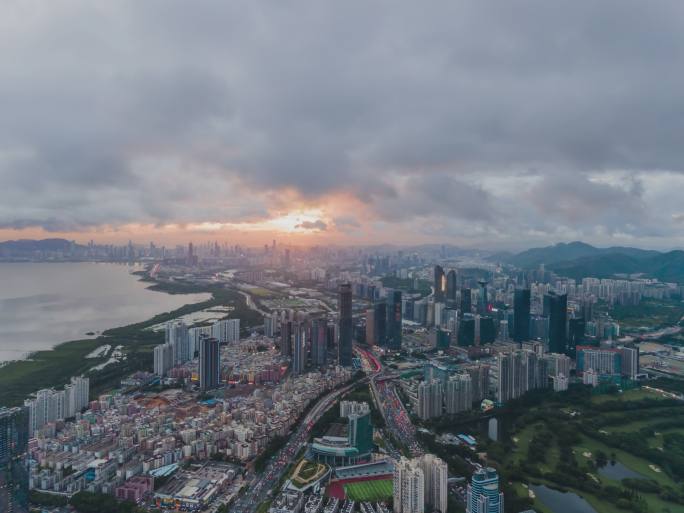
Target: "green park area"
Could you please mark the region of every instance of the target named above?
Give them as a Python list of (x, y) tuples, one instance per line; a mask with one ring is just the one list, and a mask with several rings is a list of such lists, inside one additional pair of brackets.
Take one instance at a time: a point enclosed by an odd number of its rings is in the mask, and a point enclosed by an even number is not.
[[(8, 363), (0, 368), (0, 404), (6, 406), (20, 405), (29, 394), (43, 388), (60, 387), (67, 384), (71, 376), (86, 374), (91, 379), (91, 394), (97, 394), (119, 386), (121, 378), (139, 370), (151, 371), (153, 363), (153, 348), (164, 340), (163, 333), (151, 331), (147, 328), (196, 311), (216, 306), (234, 306), (232, 316), (239, 317), (243, 326), (253, 326), (261, 323), (261, 316), (246, 305), (244, 297), (235, 291), (218, 287), (204, 287), (158, 284), (151, 288), (171, 293), (188, 293), (207, 292), (212, 294), (211, 298), (202, 302), (186, 305), (173, 311), (159, 314), (144, 322), (107, 330), (97, 338), (72, 341), (61, 344), (50, 350), (34, 352), (28, 359)], [(122, 346), (126, 356), (124, 360), (107, 366), (98, 371), (90, 372), (92, 368), (106, 361), (108, 357), (103, 355), (95, 358), (85, 358), (92, 352), (103, 345)]]
[(428, 296), (431, 292), (431, 283), (427, 280), (415, 280), (412, 278), (407, 278), (403, 279), (395, 276), (386, 276), (381, 279), (381, 281), (384, 287), (403, 290), (409, 293), (419, 293), (423, 296)]
[(568, 393), (548, 395), (535, 399), (526, 399), (527, 405), (515, 402), (508, 405), (509, 416), (506, 420), (510, 427), (506, 436), (499, 442), (485, 442), (489, 462), (500, 470), (508, 494), (515, 494), (511, 502), (528, 501), (530, 506), (542, 513), (554, 511), (557, 505), (543, 503), (532, 489), (542, 485), (557, 491), (573, 493), (583, 498), (599, 513), (671, 513), (684, 510), (684, 402), (664, 398), (656, 392), (642, 389), (631, 390), (617, 395), (593, 396), (582, 386)]
[[(488, 413), (474, 411), (423, 422), (424, 432), (418, 431), (418, 437), (428, 451), (438, 455), (448, 463), (450, 474), (470, 479), (473, 467), (466, 462), (479, 457), (481, 463), (497, 468), (500, 476), (500, 486), (506, 497), (506, 511), (518, 512), (533, 508), (539, 513), (565, 511), (563, 504), (569, 500), (586, 502), (598, 513), (671, 513), (684, 511), (684, 402), (667, 397), (659, 389), (681, 393), (682, 383), (665, 377), (649, 382), (650, 388), (642, 387), (620, 392), (614, 387), (601, 396), (585, 385), (572, 385), (568, 391), (558, 393), (548, 390), (533, 391)], [(436, 434), (465, 433), (475, 436), (478, 445), (474, 451), (465, 446), (438, 443)], [(497, 442), (487, 437), (490, 416), (498, 419)]]
[(374, 480), (350, 483), (344, 485), (345, 493), (347, 498), (359, 502), (367, 501), (372, 502), (379, 502), (391, 500), (393, 492), (393, 480), (385, 479)]

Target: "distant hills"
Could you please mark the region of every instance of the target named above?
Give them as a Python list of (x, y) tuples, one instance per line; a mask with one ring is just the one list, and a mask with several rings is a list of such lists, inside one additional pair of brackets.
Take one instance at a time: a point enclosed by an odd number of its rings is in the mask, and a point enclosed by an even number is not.
[(65, 239), (57, 238), (37, 240), (28, 239), (0, 241), (0, 259), (4, 261), (26, 260), (59, 259), (67, 258), (84, 257), (87, 247)]
[(639, 273), (668, 282), (684, 282), (684, 251), (677, 250), (664, 252), (627, 247), (598, 248), (582, 242), (577, 241), (568, 243), (562, 243), (551, 246), (529, 249), (520, 253), (511, 255), (500, 253), (491, 257), (501, 262), (525, 269), (535, 268), (541, 264), (560, 275), (578, 279), (589, 276), (601, 278), (611, 277), (617, 274), (634, 274)]
[(73, 242), (65, 239), (57, 238), (34, 240), (29, 239), (11, 240), (0, 242), (0, 252), (24, 253), (40, 251), (45, 252), (66, 252), (76, 246)]

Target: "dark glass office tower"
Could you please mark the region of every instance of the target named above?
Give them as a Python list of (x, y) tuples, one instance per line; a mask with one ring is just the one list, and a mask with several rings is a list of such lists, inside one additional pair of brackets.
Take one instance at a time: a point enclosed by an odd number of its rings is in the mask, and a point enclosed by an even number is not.
[(464, 347), (473, 346), (475, 342), (475, 318), (471, 315), (469, 315), (460, 320), (458, 331), (458, 346)]
[(387, 306), (385, 302), (378, 302), (370, 307), (367, 311), (366, 328), (366, 342), (370, 345), (384, 346), (386, 344), (387, 334), (387, 323), (388, 319), (387, 310)]
[(521, 343), (529, 339), (530, 329), (530, 310), (531, 294), (530, 289), (516, 289), (514, 293), (514, 321), (513, 340), (518, 343)]
[(496, 338), (496, 328), (495, 323), (493, 318), (488, 316), (481, 316), (480, 319), (480, 344), (486, 344), (493, 343)]
[(487, 313), (488, 309), (487, 285), (487, 281), (483, 280), (479, 280), (478, 282), (479, 288), (478, 307), (478, 311), (481, 315)]
[(282, 356), (292, 356), (292, 321), (283, 321), (281, 324), (281, 333), (280, 350)]
[(453, 270), (448, 271), (446, 279), (446, 297), (447, 303), (451, 306), (455, 305), (457, 297), (457, 276), (456, 271), (452, 269)]
[(434, 267), (434, 298), (436, 302), (443, 302), (445, 294), (446, 286), (446, 280), (444, 270), (439, 264)]
[(402, 345), (402, 292), (395, 289), (390, 296), (391, 300), (387, 307), (388, 320), (387, 325), (387, 348), (394, 350), (400, 350)]
[(463, 288), (461, 291), (461, 310), (462, 314), (470, 314), (472, 309), (472, 297), (470, 288)]
[(567, 350), (567, 338), (566, 334), (567, 314), (567, 294), (560, 295), (553, 293), (545, 295), (545, 300), (548, 301), (549, 317), (549, 351), (555, 353), (566, 354)]
[(199, 363), (199, 367), (200, 389), (204, 391), (214, 389), (218, 387), (220, 382), (220, 352), (218, 339), (204, 336), (200, 338)]
[(319, 367), (326, 365), (327, 349), (327, 337), (326, 331), (327, 325), (325, 319), (314, 319), (311, 324), (311, 355), (312, 365)]
[(27, 408), (11, 408), (0, 407), (0, 512), (28, 513), (28, 477), (26, 457), (28, 442), (29, 421)]
[(338, 296), (339, 330), (338, 355), (338, 363), (342, 366), (352, 366), (352, 291), (350, 283), (340, 284)]
[(293, 326), (293, 354), (291, 370), (293, 375), (297, 376), (301, 374), (305, 371), (307, 358), (306, 337), (306, 325), (300, 322), (296, 322)]
[(573, 318), (568, 320), (568, 340), (567, 355), (573, 358), (576, 358), (576, 346), (584, 344), (584, 339), (586, 324), (584, 318)]

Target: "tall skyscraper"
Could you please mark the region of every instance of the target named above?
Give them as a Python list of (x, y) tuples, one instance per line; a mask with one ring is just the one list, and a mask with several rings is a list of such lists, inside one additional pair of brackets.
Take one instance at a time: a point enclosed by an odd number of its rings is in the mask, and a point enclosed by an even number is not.
[(471, 482), (468, 486), (467, 490), (466, 513), (504, 513), (504, 497), (502, 492), (499, 492), (499, 479), (496, 470), (492, 468), (487, 468), (478, 470), (473, 474)]
[(586, 326), (585, 320), (582, 318), (572, 318), (568, 320), (568, 341), (567, 354), (573, 358), (576, 358), (576, 346), (584, 344), (584, 338)]
[(566, 334), (567, 324), (567, 294), (560, 295), (553, 293), (545, 295), (545, 299), (548, 298), (549, 318), (549, 351), (556, 353), (567, 354), (567, 338)]
[(199, 367), (200, 389), (203, 391), (214, 389), (218, 387), (220, 382), (220, 349), (219, 342), (216, 338), (203, 336), (200, 340), (199, 357)]
[(293, 351), (292, 370), (292, 374), (296, 376), (301, 374), (305, 371), (307, 355), (306, 348), (306, 327), (303, 323), (297, 322), (293, 326)]
[(321, 367), (326, 364), (327, 356), (327, 324), (325, 318), (319, 318), (313, 320), (311, 324), (311, 352), (312, 366)]
[(387, 333), (387, 324), (388, 318), (387, 309), (387, 305), (385, 301), (375, 303), (367, 310), (366, 329), (366, 340), (369, 345), (377, 345), (382, 346), (386, 345)]
[(479, 280), (478, 283), (479, 287), (478, 304), (478, 312), (481, 314), (485, 314), (488, 310), (488, 306), (487, 281), (485, 280)]
[(281, 324), (281, 336), (280, 347), (281, 355), (287, 357), (291, 356), (292, 352), (292, 322), (288, 320), (284, 320)]
[(338, 362), (340, 366), (352, 366), (352, 294), (351, 283), (340, 284), (338, 298), (339, 329)]
[(530, 338), (530, 313), (531, 293), (530, 289), (516, 289), (514, 293), (514, 321), (513, 340), (520, 344)]
[(472, 296), (470, 288), (463, 288), (461, 291), (461, 308), (462, 314), (470, 314), (472, 310)]
[(496, 329), (493, 317), (487, 316), (481, 316), (479, 320), (479, 324), (480, 328), (479, 332), (480, 336), (480, 344), (486, 344), (493, 343), (496, 338)]
[(375, 308), (372, 306), (366, 310), (366, 343), (369, 345), (379, 345), (377, 340), (376, 333)]
[(630, 347), (626, 346), (621, 348), (622, 366), (622, 374), (630, 379), (634, 380), (639, 372), (639, 347)]
[(28, 477), (26, 455), (28, 447), (29, 429), (28, 409), (19, 407), (11, 408), (0, 407), (0, 511), (10, 513), (28, 513)]
[(446, 303), (451, 307), (455, 307), (457, 296), (458, 287), (457, 286), (457, 274), (455, 270), (452, 269), (448, 271), (446, 278)]
[(434, 299), (439, 302), (443, 302), (445, 298), (446, 286), (446, 277), (443, 268), (439, 265), (434, 266), (434, 281), (433, 285), (434, 289)]
[(410, 460), (402, 456), (400, 461), (395, 464), (393, 478), (393, 513), (424, 513), (425, 509), (425, 481), (423, 472), (417, 460)]
[(461, 319), (458, 329), (458, 346), (465, 347), (473, 346), (475, 342), (475, 318), (470, 314)]
[(402, 293), (398, 290), (394, 290), (390, 297), (390, 302), (387, 306), (388, 321), (387, 324), (387, 348), (394, 350), (400, 350), (402, 346)]

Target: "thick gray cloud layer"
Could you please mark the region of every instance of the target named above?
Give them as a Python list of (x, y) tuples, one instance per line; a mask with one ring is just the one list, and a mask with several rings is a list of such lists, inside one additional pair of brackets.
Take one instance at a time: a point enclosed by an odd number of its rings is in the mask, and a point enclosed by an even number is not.
[[(132, 223), (238, 222), (266, 218), (270, 208), (282, 208), (280, 191), (286, 190), (311, 203), (339, 192), (358, 197), (382, 226), (422, 236), (505, 243), (580, 237), (598, 241), (620, 238), (661, 246), (681, 244), (681, 239), (684, 112), (684, 4), (676, 1), (543, 2), (394, 2), (390, 1), (298, 2), (63, 1), (30, 3), (16, 0), (4, 3), (0, 18), (0, 228), (38, 226), (51, 230), (75, 230), (90, 226)], [(349, 215), (327, 224), (345, 233), (364, 229), (364, 223)]]

